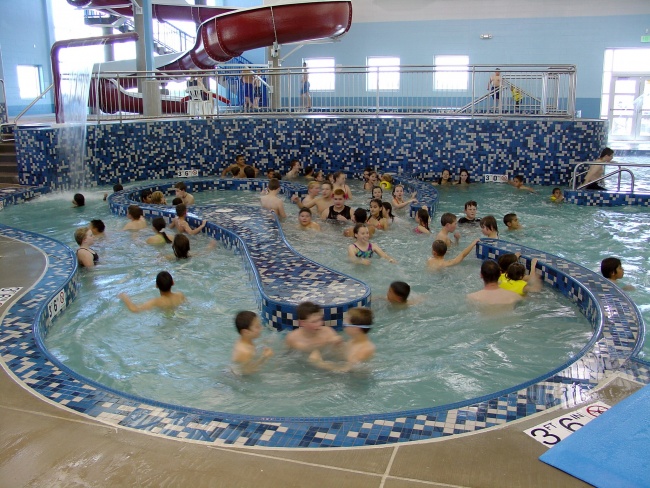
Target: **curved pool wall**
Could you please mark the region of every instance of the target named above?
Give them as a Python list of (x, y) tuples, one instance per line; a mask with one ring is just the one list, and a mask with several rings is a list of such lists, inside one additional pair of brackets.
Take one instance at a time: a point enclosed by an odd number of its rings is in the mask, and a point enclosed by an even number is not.
[(494, 258), (505, 252), (521, 252), (529, 269), (532, 258), (537, 258), (543, 281), (574, 302), (590, 321), (595, 333), (579, 354), (545, 374), (522, 384), (488, 395), (453, 404), (400, 412), (324, 418), (299, 418), (248, 416), (191, 409), (127, 395), (108, 389), (73, 372), (49, 355), (41, 342), (51, 324), (48, 304), (64, 290), (63, 297), (66, 305), (75, 298), (77, 286), (77, 267), (72, 250), (51, 239), (0, 225), (0, 235), (37, 245), (48, 256), (46, 273), (30, 292), (14, 302), (2, 318), (0, 333), (0, 352), (6, 365), (19, 380), (47, 399), (108, 424), (170, 437), (223, 445), (281, 447), (354, 447), (433, 439), (475, 431), (517, 420), (559, 405), (571, 406), (588, 400), (592, 389), (604, 378), (615, 373), (628, 379), (646, 384), (650, 383), (650, 364), (634, 357), (642, 345), (645, 332), (643, 321), (638, 309), (619, 288), (596, 273), (556, 256), (501, 240), (482, 240), (477, 247), (477, 257)]
[[(83, 173), (86, 186), (105, 185), (147, 180), (175, 178), (180, 170), (199, 170), (198, 176), (218, 175), (240, 152), (260, 170), (286, 168), (291, 158), (298, 158), (306, 166), (314, 166), (327, 172), (340, 171), (359, 175), (367, 165), (398, 174), (408, 174), (425, 179), (437, 178), (443, 169), (449, 168), (455, 176), (460, 168), (467, 168), (477, 181), (483, 174), (523, 175), (529, 184), (568, 186), (575, 162), (592, 160), (606, 141), (607, 121), (582, 119), (572, 121), (528, 118), (516, 119), (408, 117), (264, 117), (142, 121), (88, 125)], [(54, 190), (71, 189), (71, 167), (82, 162), (70, 161), (60, 127), (19, 128), (15, 131), (19, 179), (22, 185), (46, 186)]]

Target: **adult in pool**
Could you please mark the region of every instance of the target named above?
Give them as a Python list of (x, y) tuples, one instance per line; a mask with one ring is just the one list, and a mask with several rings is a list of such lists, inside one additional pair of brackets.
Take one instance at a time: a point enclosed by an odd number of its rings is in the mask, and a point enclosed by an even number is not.
[(166, 271), (161, 271), (156, 278), (156, 287), (160, 291), (160, 296), (149, 300), (139, 305), (132, 302), (127, 293), (120, 293), (118, 296), (126, 305), (129, 310), (136, 313), (152, 309), (152, 308), (171, 309), (176, 307), (185, 302), (185, 297), (182, 293), (170, 291), (174, 283), (171, 274)]
[(92, 249), (90, 247), (94, 242), (94, 236), (92, 230), (87, 227), (81, 227), (75, 230), (74, 236), (75, 240), (79, 246), (76, 253), (79, 265), (83, 267), (94, 267), (97, 262), (98, 262), (99, 258), (98, 254)]
[(498, 282), (500, 275), (500, 269), (499, 265), (496, 261), (488, 259), (483, 262), (481, 266), (480, 276), (484, 283), (484, 289), (471, 293), (467, 295), (467, 301), (475, 305), (486, 306), (512, 306), (524, 298), (513, 291), (500, 288)]

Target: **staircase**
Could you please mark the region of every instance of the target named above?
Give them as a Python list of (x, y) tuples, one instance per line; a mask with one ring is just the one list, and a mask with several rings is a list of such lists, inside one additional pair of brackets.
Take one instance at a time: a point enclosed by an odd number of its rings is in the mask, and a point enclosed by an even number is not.
[(3, 140), (0, 143), (0, 187), (19, 185), (15, 144), (15, 140)]

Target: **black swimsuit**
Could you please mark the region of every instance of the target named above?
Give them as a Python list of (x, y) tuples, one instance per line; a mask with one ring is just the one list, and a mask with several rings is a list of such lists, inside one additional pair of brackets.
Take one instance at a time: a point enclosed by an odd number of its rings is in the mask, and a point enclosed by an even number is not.
[(335, 211), (333, 206), (329, 206), (329, 212), (327, 218), (327, 219), (331, 219), (336, 220), (338, 215), (341, 215), (348, 220), (351, 220), (351, 209), (350, 207), (346, 205), (340, 212)]
[[(80, 247), (77, 251), (77, 255), (79, 250), (83, 249), (88, 251), (92, 254), (93, 258), (93, 263), (97, 263), (99, 259), (99, 257), (97, 253), (93, 250), (90, 248), (84, 248)], [(81, 262), (80, 260), (79, 263), (82, 266), (84, 266)]]

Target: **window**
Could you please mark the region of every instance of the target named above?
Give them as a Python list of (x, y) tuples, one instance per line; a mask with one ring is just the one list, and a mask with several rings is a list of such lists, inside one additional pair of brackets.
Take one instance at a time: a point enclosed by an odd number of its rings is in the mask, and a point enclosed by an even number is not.
[(335, 62), (334, 58), (308, 58), (303, 61), (306, 64), (309, 77), (310, 89), (312, 91), (335, 91)]
[(18, 65), (17, 68), (17, 73), (20, 95), (21, 99), (27, 99), (32, 100), (39, 96), (43, 90), (42, 70), (40, 66)]
[(610, 89), (612, 76), (618, 74), (641, 74), (650, 73), (650, 49), (639, 48), (635, 49), (630, 48), (628, 49), (606, 49), (604, 57), (602, 86), (601, 99), (601, 118), (607, 119), (608, 115), (610, 99)]
[(433, 84), (435, 90), (468, 90), (469, 73), (468, 69), (469, 61), (469, 56), (459, 55), (442, 55), (440, 56), (434, 56), (434, 64), (435, 66)]
[(367, 57), (367, 65), (369, 69), (366, 87), (367, 91), (384, 90), (399, 90), (400, 86), (400, 58), (394, 57)]

